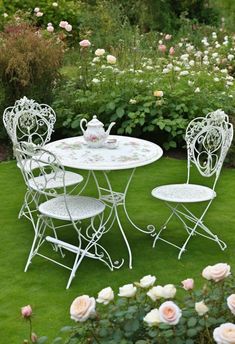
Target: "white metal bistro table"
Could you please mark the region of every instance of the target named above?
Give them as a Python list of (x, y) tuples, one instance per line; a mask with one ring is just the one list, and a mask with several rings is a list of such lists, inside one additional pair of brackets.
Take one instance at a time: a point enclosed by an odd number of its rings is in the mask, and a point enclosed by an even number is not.
[[(105, 223), (108, 232), (116, 220), (128, 250), (129, 258), (129, 267), (132, 268), (132, 254), (130, 246), (124, 231), (122, 223), (119, 214), (118, 207), (122, 206), (128, 220), (134, 228), (144, 233), (154, 235), (155, 227), (149, 224), (145, 230), (136, 225), (130, 217), (127, 211), (126, 204), (126, 197), (128, 189), (136, 168), (142, 166), (144, 166), (156, 161), (161, 157), (163, 153), (162, 149), (158, 145), (148, 141), (136, 138), (123, 136), (110, 135), (109, 139), (117, 139), (117, 146), (111, 149), (107, 144), (100, 148), (89, 148), (85, 142), (82, 136), (64, 139), (52, 142), (46, 145), (45, 148), (54, 153), (65, 167), (75, 168), (90, 171), (94, 178), (100, 198), (111, 209)], [(118, 192), (113, 189), (108, 172), (118, 170), (125, 170), (130, 168), (131, 172), (123, 192)], [(102, 171), (108, 187), (102, 187), (96, 175), (95, 171)]]

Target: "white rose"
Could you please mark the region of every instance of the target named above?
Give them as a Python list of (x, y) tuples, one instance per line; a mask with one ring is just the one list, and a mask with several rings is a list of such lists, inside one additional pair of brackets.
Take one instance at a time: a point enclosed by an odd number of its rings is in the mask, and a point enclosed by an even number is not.
[(90, 318), (94, 317), (96, 314), (95, 308), (96, 304), (96, 302), (94, 298), (87, 295), (83, 295), (76, 298), (72, 303), (70, 307), (70, 311), (71, 319), (72, 319), (78, 322), (83, 322)]
[(200, 93), (200, 89), (201, 88), (197, 87), (194, 92), (196, 93)]
[(174, 302), (170, 301), (165, 301), (159, 308), (159, 314), (161, 322), (168, 323), (166, 324), (174, 325), (178, 324), (179, 321), (182, 315), (182, 311), (180, 309)]
[(147, 293), (148, 296), (154, 301), (163, 297), (163, 287), (161, 286), (154, 286), (154, 287), (150, 289)]
[(149, 326), (154, 326), (158, 325), (161, 321), (160, 320), (159, 311), (158, 309), (154, 309), (152, 310), (148, 313), (146, 315), (143, 319)]
[(172, 284), (167, 284), (169, 285), (165, 285), (163, 288), (163, 296), (165, 299), (174, 298), (174, 297), (176, 293), (176, 289), (174, 285)]
[(114, 299), (114, 293), (111, 287), (108, 287), (103, 289), (98, 293), (98, 297), (96, 301), (99, 303), (101, 303), (105, 305), (106, 305), (111, 301)]
[(209, 311), (209, 308), (205, 305), (204, 301), (199, 301), (201, 302), (196, 302), (195, 305), (195, 309), (199, 316), (203, 316), (205, 314)]
[(227, 304), (233, 315), (235, 315), (235, 294), (231, 294), (227, 299)]
[(140, 278), (140, 287), (144, 288), (148, 288), (152, 286), (153, 286), (154, 282), (155, 284), (156, 278), (155, 276), (147, 275), (148, 276), (144, 276), (141, 280)]
[(231, 323), (225, 323), (214, 329), (213, 333), (213, 337), (216, 343), (219, 344), (234, 344), (235, 342), (235, 325)]
[(52, 5), (54, 7), (58, 7), (58, 3), (57, 2), (53, 2)]
[(107, 55), (107, 62), (111, 64), (115, 64), (116, 62), (116, 57), (115, 57), (112, 55)]
[(230, 269), (231, 269), (229, 265), (225, 263), (219, 263), (212, 266), (208, 266), (203, 270), (202, 275), (205, 279), (210, 280), (214, 280), (212, 281), (218, 282), (229, 276), (231, 274)]
[(128, 284), (126, 285), (125, 285), (119, 288), (119, 294), (117, 294), (121, 297), (127, 297), (127, 298), (135, 296), (137, 289), (133, 284)]
[(99, 57), (99, 56), (103, 56), (105, 53), (105, 49), (98, 49), (95, 51), (95, 55)]
[(35, 14), (36, 13), (40, 11), (40, 8), (39, 7), (35, 7), (34, 10)]

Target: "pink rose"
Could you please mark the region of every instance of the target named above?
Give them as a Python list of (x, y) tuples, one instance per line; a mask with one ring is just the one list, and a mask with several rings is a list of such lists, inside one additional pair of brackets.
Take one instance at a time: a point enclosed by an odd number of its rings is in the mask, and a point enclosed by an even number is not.
[(71, 32), (72, 30), (72, 25), (68, 24), (66, 24), (65, 29), (67, 32)]
[(172, 57), (175, 53), (175, 51), (174, 47), (172, 47), (169, 49), (169, 53)]
[(29, 318), (32, 314), (32, 309), (30, 305), (28, 305), (21, 308), (21, 313), (22, 317), (27, 318)]
[(233, 315), (235, 315), (235, 294), (231, 294), (227, 299), (227, 304)]
[(188, 291), (188, 290), (192, 290), (194, 287), (194, 280), (191, 278), (187, 278), (189, 279), (186, 279), (181, 282), (184, 289)]
[(172, 35), (168, 34), (166, 34), (165, 38), (166, 40), (170, 40), (172, 37)]
[(59, 27), (64, 28), (65, 28), (65, 26), (69, 23), (66, 21), (62, 21), (59, 23)]
[(41, 12), (37, 12), (36, 15), (38, 17), (42, 17), (43, 15), (43, 13)]
[(54, 32), (54, 27), (52, 25), (48, 25), (47, 27), (47, 31), (51, 33), (52, 32)]
[(229, 265), (225, 263), (219, 263), (212, 266), (208, 266), (203, 270), (202, 275), (205, 279), (210, 280), (214, 280), (212, 281), (218, 282), (229, 276), (231, 273), (230, 274), (230, 269), (231, 269)]
[(225, 323), (214, 329), (213, 333), (213, 337), (216, 343), (219, 344), (234, 344), (235, 342), (235, 325), (231, 323)]
[(159, 314), (161, 322), (168, 323), (166, 324), (174, 325), (178, 324), (179, 321), (182, 315), (182, 311), (180, 309), (174, 302), (170, 301), (165, 301), (159, 308)]
[(90, 297), (87, 295), (77, 297), (71, 304), (70, 311), (71, 319), (72, 319), (78, 322), (83, 322), (87, 320), (89, 318), (93, 318), (96, 314), (95, 305), (96, 307), (96, 302), (94, 298), (95, 297)]
[(166, 46), (163, 44), (159, 44), (158, 49), (160, 51), (163, 53), (167, 52), (166, 51)]
[(91, 45), (90, 41), (85, 39), (85, 40), (80, 41), (79, 44), (82, 48), (87, 48), (91, 46)]

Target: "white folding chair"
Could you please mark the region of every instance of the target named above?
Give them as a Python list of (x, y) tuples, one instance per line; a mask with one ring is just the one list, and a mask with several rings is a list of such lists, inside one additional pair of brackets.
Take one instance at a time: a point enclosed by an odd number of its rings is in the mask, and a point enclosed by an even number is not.
[[(233, 127), (227, 115), (220, 109), (208, 114), (206, 117), (200, 117), (195, 119), (190, 122), (186, 130), (186, 134), (185, 138), (187, 145), (188, 164), (187, 162), (188, 172), (187, 180), (185, 184), (175, 184), (159, 186), (152, 190), (152, 196), (160, 200), (163, 200), (171, 211), (170, 215), (154, 239), (153, 243), (153, 247), (155, 247), (157, 240), (161, 240), (179, 249), (178, 259), (180, 259), (182, 254), (186, 249), (187, 244), (192, 236), (197, 234), (217, 242), (222, 250), (226, 249), (226, 244), (215, 235), (211, 231), (203, 222), (203, 220), (213, 200), (216, 196), (215, 187), (219, 177), (223, 163), (233, 138)], [(162, 235), (173, 216), (176, 216), (182, 223), (187, 234), (187, 238), (181, 247), (169, 241)], [(195, 165), (199, 173), (204, 177), (214, 177), (214, 182), (212, 188), (200, 185), (190, 183), (190, 175), (191, 165)], [(192, 211), (187, 208), (191, 203), (206, 202), (206, 206), (200, 217), (194, 215)]]
[[(113, 263), (109, 254), (103, 246), (99, 242), (103, 234), (105, 234), (105, 227), (103, 224), (103, 213), (105, 209), (105, 204), (101, 201), (91, 197), (70, 195), (67, 193), (66, 172), (54, 154), (41, 148), (35, 148), (33, 149), (23, 142), (16, 147), (16, 155), (20, 156), (19, 162), (28, 159), (30, 167), (37, 164), (37, 169), (34, 168), (26, 169), (21, 164), (21, 170), (28, 188), (39, 192), (49, 199), (40, 204), (38, 208), (39, 214), (37, 223), (34, 229), (35, 233), (33, 242), (25, 268), (26, 272), (34, 256), (38, 255), (70, 270), (71, 271), (66, 289), (69, 287), (81, 262), (85, 256), (102, 261), (112, 270), (120, 267)], [(45, 242), (49, 242), (60, 253), (65, 250), (69, 251), (75, 254), (75, 259), (72, 267), (68, 266), (53, 258), (39, 251), (41, 247)], [(68, 228), (72, 226), (75, 230), (77, 239), (76, 245), (57, 238), (58, 229), (66, 227)], [(59, 177), (63, 183), (63, 188), (61, 193), (54, 187), (54, 183)], [(91, 219), (85, 229), (81, 227), (81, 222), (86, 219)], [(64, 224), (56, 226), (55, 222), (60, 219)], [(52, 231), (53, 236), (46, 235), (48, 230)], [(39, 177), (35, 172), (36, 170), (40, 171)]]
[[(56, 115), (53, 109), (49, 105), (43, 104), (39, 104), (33, 100), (26, 97), (23, 98), (15, 102), (14, 106), (6, 108), (3, 114), (3, 121), (7, 132), (13, 144), (13, 152), (17, 144), (21, 142), (27, 142), (32, 146), (43, 147), (46, 143), (50, 141), (54, 128), (54, 125), (56, 121)], [(36, 211), (40, 196), (40, 192), (36, 192), (33, 188), (27, 190), (25, 195), (23, 204), (19, 213), (19, 218), (24, 216), (32, 221), (32, 211)], [(67, 185), (75, 185), (75, 187), (81, 183), (83, 178), (79, 173), (66, 172), (66, 176), (65, 181)], [(39, 165), (38, 164), (29, 166), (29, 162), (27, 159), (21, 162), (17, 161), (17, 166), (19, 167), (24, 165), (24, 169), (35, 168)], [(54, 181), (54, 187), (59, 188), (63, 186), (62, 181), (59, 179)], [(20, 158), (18, 153), (17, 160)], [(31, 206), (31, 212), (29, 211)], [(34, 210), (32, 210), (33, 206)]]

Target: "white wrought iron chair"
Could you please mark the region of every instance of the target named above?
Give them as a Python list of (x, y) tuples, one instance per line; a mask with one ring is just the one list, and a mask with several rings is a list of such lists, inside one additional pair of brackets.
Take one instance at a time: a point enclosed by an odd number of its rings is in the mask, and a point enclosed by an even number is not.
[[(49, 105), (43, 104), (39, 104), (33, 100), (26, 97), (25, 97), (15, 102), (14, 106), (6, 108), (3, 114), (3, 121), (7, 132), (13, 144), (13, 151), (15, 150), (15, 146), (20, 142), (26, 142), (34, 146), (43, 147), (46, 143), (50, 141), (56, 119), (56, 115), (53, 109)], [(24, 216), (32, 221), (32, 214), (28, 212), (31, 208), (27, 205), (31, 204), (34, 208), (34, 210), (37, 209), (37, 204), (40, 196), (40, 191), (39, 193), (32, 189), (28, 189), (25, 195), (23, 204), (19, 213), (19, 218)], [(66, 176), (65, 181), (67, 185), (78, 185), (82, 182), (83, 178), (80, 174), (66, 171)], [(54, 187), (59, 188), (63, 186), (62, 180), (59, 179), (54, 181)], [(25, 169), (29, 168), (29, 161), (26, 160), (22, 162)], [(17, 162), (18, 168), (22, 165), (18, 160)], [(31, 165), (30, 168), (34, 168), (38, 166), (38, 163), (35, 166)], [(35, 202), (36, 206), (33, 206)]]
[[(221, 110), (217, 110), (204, 117), (200, 117), (195, 119), (190, 122), (186, 130), (186, 134), (185, 138), (187, 145), (188, 164), (187, 162), (188, 172), (186, 184), (179, 184), (165, 185), (157, 187), (152, 190), (152, 196), (160, 200), (163, 200), (171, 211), (170, 215), (154, 239), (153, 244), (154, 248), (157, 240), (161, 240), (179, 249), (178, 259), (180, 259), (183, 252), (186, 251), (186, 247), (191, 237), (197, 234), (217, 242), (221, 249), (223, 250), (227, 247), (225, 243), (216, 236), (203, 222), (203, 220), (213, 200), (216, 196), (215, 187), (219, 177), (223, 163), (233, 138), (233, 127), (229, 120), (228, 116)], [(166, 229), (169, 222), (174, 215), (181, 221), (187, 233), (187, 238), (181, 247), (169, 241), (161, 236)], [(199, 173), (204, 177), (214, 177), (214, 182), (212, 188), (200, 185), (190, 184), (190, 175), (191, 165), (195, 165)], [(194, 215), (192, 211), (187, 208), (191, 203), (197, 203), (200, 202), (206, 202), (206, 206), (200, 217)]]
[[(38, 208), (39, 214), (37, 223), (34, 229), (35, 233), (33, 242), (25, 268), (26, 272), (34, 256), (38, 255), (72, 271), (71, 272), (66, 289), (68, 289), (80, 264), (85, 256), (102, 261), (112, 270), (121, 266), (118, 262), (113, 263), (109, 254), (106, 250), (99, 242), (103, 234), (105, 234), (105, 227), (103, 223), (103, 215), (105, 208), (104, 202), (91, 197), (69, 195), (67, 191), (66, 172), (54, 154), (42, 148), (33, 148), (28, 144), (22, 143), (17, 146), (15, 150), (21, 164), (21, 169), (23, 176), (28, 188), (33, 190), (39, 192), (49, 199), (40, 204)], [(66, 250), (75, 254), (75, 258), (72, 268), (51, 257), (38, 251), (45, 242), (51, 243), (55, 250), (64, 255), (62, 251)], [(58, 239), (57, 235), (58, 229), (65, 227), (69, 230), (69, 225), (71, 230), (71, 225), (75, 229), (77, 240), (76, 244), (72, 244)], [(63, 183), (63, 191), (59, 193), (57, 188), (54, 188), (54, 181), (59, 178)], [(90, 220), (86, 228), (82, 228), (81, 221), (89, 218)], [(29, 162), (30, 168), (25, 169), (25, 167), (22, 163), (26, 158)], [(57, 226), (54, 222), (61, 220), (64, 224)], [(52, 231), (53, 237), (46, 234), (48, 230)], [(40, 170), (40, 177), (35, 172), (36, 170)], [(37, 169), (31, 168), (37, 164)]]

